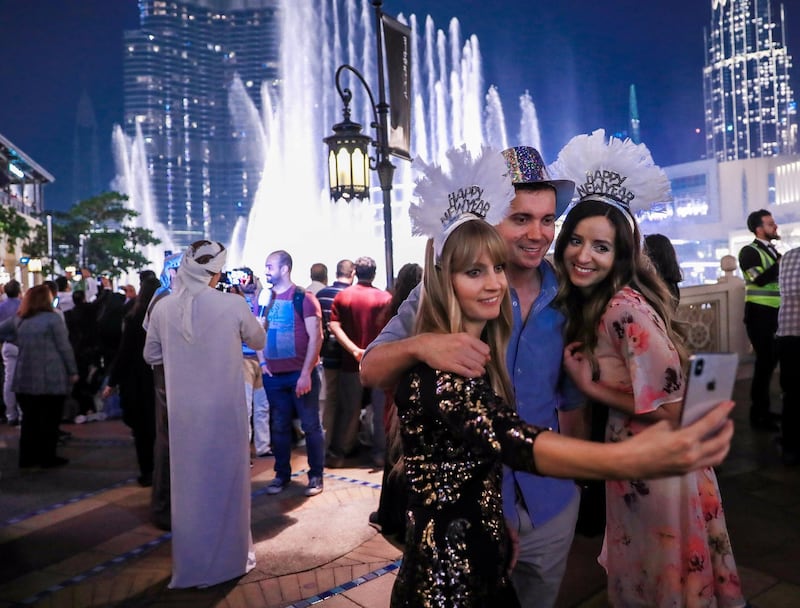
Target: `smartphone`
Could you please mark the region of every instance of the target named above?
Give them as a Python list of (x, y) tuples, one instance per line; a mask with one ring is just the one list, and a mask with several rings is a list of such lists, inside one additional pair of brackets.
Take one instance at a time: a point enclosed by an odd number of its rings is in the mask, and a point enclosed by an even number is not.
[(681, 425), (686, 426), (701, 418), (719, 403), (731, 399), (738, 366), (738, 355), (734, 353), (696, 353), (690, 357), (689, 369), (686, 381), (686, 389), (682, 406)]

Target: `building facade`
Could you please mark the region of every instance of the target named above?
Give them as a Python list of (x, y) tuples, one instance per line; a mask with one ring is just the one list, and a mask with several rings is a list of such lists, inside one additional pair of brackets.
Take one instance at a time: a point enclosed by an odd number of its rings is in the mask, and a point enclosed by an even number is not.
[(134, 137), (137, 124), (141, 127), (146, 146), (149, 170), (159, 221), (164, 224), (177, 247), (204, 237), (227, 242), (239, 217), (247, 215), (260, 178), (260, 169), (247, 162), (246, 153), (237, 141), (242, 135), (232, 125), (228, 102), (228, 88), (237, 74), (250, 92), (254, 102), (260, 104), (258, 92), (263, 81), (278, 84), (278, 0), (139, 0), (140, 29), (125, 32), (124, 53), (124, 127), (127, 135)]
[(741, 247), (754, 237), (746, 228), (746, 217), (753, 211), (764, 209), (769, 210), (779, 225), (782, 238), (778, 248), (783, 251), (800, 245), (800, 154), (746, 159), (721, 163), (714, 159), (703, 160), (663, 167), (671, 183), (673, 201), (662, 208), (639, 214), (638, 219), (643, 234), (659, 233), (670, 236), (684, 271), (684, 285), (692, 285), (717, 280), (720, 258), (727, 254), (736, 255)]
[[(0, 133), (0, 206), (12, 208), (23, 217), (33, 231), (41, 223), (36, 217), (44, 212), (44, 187), (56, 180), (53, 176), (7, 138)], [(36, 265), (24, 260), (21, 241), (14, 242), (7, 234), (0, 234), (0, 283), (5, 283), (11, 278), (17, 279), (25, 286), (30, 286), (42, 280), (41, 271), (41, 260), (36, 259)]]
[(772, 0), (712, 0), (712, 23), (705, 40), (706, 58), (703, 71), (706, 133), (706, 156), (721, 162), (796, 153), (798, 149), (797, 110), (789, 76), (792, 63), (787, 47), (783, 4), (773, 5)]

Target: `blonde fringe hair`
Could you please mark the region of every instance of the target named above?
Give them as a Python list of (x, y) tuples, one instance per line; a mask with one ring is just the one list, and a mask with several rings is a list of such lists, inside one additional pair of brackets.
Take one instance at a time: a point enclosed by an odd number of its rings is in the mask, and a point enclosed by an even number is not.
[[(600, 320), (611, 298), (626, 285), (638, 291), (655, 310), (664, 323), (667, 335), (679, 355), (681, 364), (685, 369), (688, 359), (688, 351), (673, 316), (672, 297), (666, 285), (658, 275), (641, 247), (642, 239), (635, 220), (632, 231), (629, 221), (622, 212), (603, 202), (591, 200), (586, 200), (578, 203), (567, 215), (556, 242), (554, 257), (554, 264), (560, 277), (556, 303), (560, 306), (566, 317), (565, 342), (579, 341), (583, 343), (585, 352), (591, 354), (597, 345), (598, 337), (597, 330)], [(584, 219), (597, 216), (607, 217), (615, 229), (614, 263), (608, 277), (586, 296), (568, 281), (564, 260), (564, 252), (578, 223)]]
[[(432, 241), (428, 242), (420, 301), (415, 324), (415, 333), (457, 333), (465, 331), (462, 311), (453, 288), (452, 277), (471, 268), (485, 250), (494, 264), (505, 264), (507, 256), (507, 246), (495, 229), (486, 222), (477, 220), (467, 222), (457, 228), (445, 243), (439, 264), (435, 263)], [(506, 368), (506, 352), (511, 333), (513, 319), (511, 309), (510, 293), (506, 290), (501, 303), (501, 311), (499, 317), (488, 321), (484, 330), (483, 338), (490, 348), (490, 360), (487, 366), (487, 373), (493, 390), (507, 403), (513, 403), (513, 392)]]
[[(427, 243), (423, 275), (414, 333), (459, 333), (464, 331), (462, 311), (453, 288), (452, 277), (471, 268), (482, 252), (487, 251), (493, 264), (506, 264), (507, 247), (502, 238), (490, 224), (480, 220), (466, 222), (455, 229), (444, 244), (440, 262), (436, 264), (432, 238)], [(487, 322), (482, 338), (490, 346), (490, 360), (486, 367), (489, 380), (493, 390), (506, 404), (515, 405), (512, 385), (506, 369), (506, 353), (511, 334), (513, 320), (510, 294), (507, 289), (501, 303), (501, 311), (498, 317)], [(390, 425), (389, 453), (398, 459), (391, 474), (400, 474), (403, 470), (402, 448), (396, 409)]]

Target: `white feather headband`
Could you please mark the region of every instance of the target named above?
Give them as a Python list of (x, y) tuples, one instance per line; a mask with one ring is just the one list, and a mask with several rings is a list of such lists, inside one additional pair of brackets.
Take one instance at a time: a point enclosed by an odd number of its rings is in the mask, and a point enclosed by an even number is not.
[(669, 179), (660, 167), (654, 164), (649, 149), (643, 144), (635, 144), (629, 139), (621, 140), (611, 136), (606, 144), (604, 129), (598, 129), (590, 135), (577, 135), (565, 145), (551, 169), (559, 177), (573, 180), (576, 184), (577, 201), (595, 200), (609, 204), (622, 211), (633, 227), (635, 212), (650, 209), (654, 204), (670, 202), (672, 197)]
[(417, 181), (414, 193), (419, 202), (410, 204), (409, 211), (412, 227), (412, 234), (433, 237), (436, 260), (440, 259), (444, 243), (456, 227), (469, 220), (482, 219), (493, 225), (499, 224), (506, 215), (514, 195), (514, 188), (508, 173), (508, 168), (500, 152), (484, 146), (476, 158), (464, 146), (447, 151), (446, 156), (449, 170), (445, 171), (443, 167), (425, 163), (417, 158), (412, 165), (423, 173)]

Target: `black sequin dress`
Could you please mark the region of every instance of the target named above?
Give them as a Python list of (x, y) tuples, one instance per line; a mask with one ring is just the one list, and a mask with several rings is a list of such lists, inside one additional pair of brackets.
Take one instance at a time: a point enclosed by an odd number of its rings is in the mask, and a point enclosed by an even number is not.
[(396, 400), (401, 429), (405, 468), (409, 489), (405, 553), (392, 594), (391, 608), (454, 608), (505, 607), (518, 605), (507, 575), (507, 539), (502, 510), (501, 488), (503, 463), (517, 470), (535, 471), (532, 444), (541, 429), (525, 423), (493, 393), (487, 378), (469, 379), (419, 365), (403, 377), (397, 389)]

